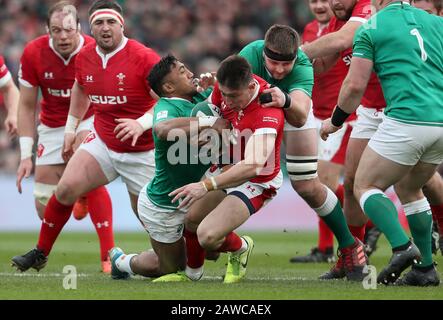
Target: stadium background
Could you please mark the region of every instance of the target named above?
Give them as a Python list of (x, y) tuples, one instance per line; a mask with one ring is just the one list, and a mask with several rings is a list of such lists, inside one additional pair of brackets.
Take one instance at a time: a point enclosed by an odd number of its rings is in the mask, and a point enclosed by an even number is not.
[[(129, 37), (135, 38), (158, 51), (161, 55), (171, 52), (191, 68), (196, 75), (209, 71), (215, 71), (219, 61), (231, 54), (237, 52), (249, 42), (263, 37), (266, 30), (274, 23), (289, 24), (301, 33), (304, 27), (312, 18), (305, 0), (236, 0), (232, 1), (216, 0), (166, 0), (160, 1), (120, 0), (126, 19), (125, 33)], [(5, 110), (2, 104), (0, 110), (0, 196), (2, 203), (0, 210), (0, 230), (38, 230), (41, 225), (34, 208), (32, 178), (25, 180), (23, 194), (19, 195), (15, 186), (15, 172), (18, 166), (19, 158), (17, 139), (9, 140), (3, 126)], [(46, 14), (49, 6), (58, 1), (16, 0), (0, 0), (0, 49), (13, 76), (17, 80), (20, 57), (27, 42), (45, 33)], [(315, 214), (292, 189), (287, 179), (278, 196), (263, 211), (245, 224), (242, 228), (255, 230), (316, 229), (317, 219)], [(114, 211), (114, 227), (116, 231), (127, 231), (141, 229), (130, 209), (129, 200), (124, 186), (119, 179), (109, 185)], [(88, 17), (87, 12), (92, 1), (73, 1), (78, 10), (83, 32), (89, 33)], [(69, 221), (66, 230), (93, 230), (90, 222), (86, 219), (80, 222)]]

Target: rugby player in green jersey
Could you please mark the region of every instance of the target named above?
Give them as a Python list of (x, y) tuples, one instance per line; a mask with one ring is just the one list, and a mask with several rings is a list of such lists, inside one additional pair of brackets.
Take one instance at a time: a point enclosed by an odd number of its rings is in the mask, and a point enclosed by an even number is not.
[[(169, 153), (171, 147), (177, 143), (175, 139), (169, 139), (168, 135), (174, 127), (170, 125), (171, 119), (184, 118), (189, 118), (195, 103), (205, 100), (208, 95), (204, 93), (198, 93), (194, 81), (193, 74), (179, 61), (169, 54), (153, 67), (148, 79), (153, 90), (160, 98), (155, 106), (153, 120), (153, 134), (155, 145), (155, 159), (156, 169), (154, 179), (141, 190), (138, 201), (138, 211), (139, 217), (150, 236), (153, 251), (147, 251), (140, 254), (124, 254), (120, 248), (113, 248), (110, 252), (112, 267), (112, 278), (117, 279), (123, 279), (135, 274), (149, 277), (153, 277), (185, 270), (186, 262), (185, 244), (182, 234), (186, 210), (178, 208), (178, 203), (171, 203), (171, 198), (167, 195), (177, 188), (190, 183), (199, 181), (209, 166), (203, 164), (199, 161), (191, 161), (190, 157), (192, 156), (186, 135), (184, 141), (186, 152), (185, 159), (176, 159), (174, 154)], [(210, 124), (199, 124), (198, 120), (194, 118), (196, 126), (202, 128), (209, 126), (218, 131), (229, 128), (227, 120), (220, 118)]]
[[(353, 49), (354, 53), (349, 73), (343, 84), (337, 106), (331, 119), (324, 120), (321, 134), (324, 139), (342, 125), (344, 119), (357, 108), (372, 71), (376, 72), (381, 83), (387, 104), (384, 120), (370, 141), (364, 152), (357, 170), (354, 191), (364, 212), (386, 236), (393, 249), (393, 255), (388, 265), (378, 276), (378, 282), (386, 284), (393, 283), (420, 286), (438, 285), (440, 281), (432, 259), (431, 244), (431, 232), (432, 220), (430, 206), (423, 194), (422, 187), (434, 174), (437, 167), (443, 160), (443, 36), (441, 32), (443, 28), (443, 19), (410, 6), (409, 2), (375, 0), (375, 5), (380, 11), (357, 31)], [(411, 242), (399, 223), (396, 207), (383, 192), (391, 185), (395, 185), (397, 193), (403, 205), (415, 244)], [(412, 269), (402, 279), (397, 280), (402, 272), (412, 264)]]
[(343, 265), (343, 278), (345, 274), (349, 280), (360, 281), (363, 277), (363, 272), (366, 262), (363, 244), (353, 237), (347, 226), (340, 203), (334, 192), (320, 182), (317, 173), (318, 149), (318, 136), (317, 127), (312, 111), (312, 103), (311, 99), (313, 83), (313, 68), (307, 56), (299, 49), (300, 41), (297, 32), (288, 26), (274, 25), (267, 32), (264, 40), (254, 41), (241, 50), (239, 55), (245, 57), (251, 65), (253, 72), (275, 86), (266, 91), (272, 93), (272, 102), (265, 104), (264, 107), (279, 107), (284, 109), (286, 121), (284, 136), (286, 155), (286, 167), (294, 189), (331, 229), (338, 241), (342, 259), (339, 261), (346, 261), (346, 265)]

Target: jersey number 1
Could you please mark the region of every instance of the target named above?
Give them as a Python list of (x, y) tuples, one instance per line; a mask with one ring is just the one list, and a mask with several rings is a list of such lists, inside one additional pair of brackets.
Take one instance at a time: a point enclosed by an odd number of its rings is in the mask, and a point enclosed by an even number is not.
[(424, 61), (426, 61), (428, 57), (428, 56), (425, 50), (424, 45), (424, 41), (421, 35), (417, 29), (415, 28), (410, 31), (410, 34), (416, 37), (418, 41), (419, 46), (421, 50), (421, 59)]

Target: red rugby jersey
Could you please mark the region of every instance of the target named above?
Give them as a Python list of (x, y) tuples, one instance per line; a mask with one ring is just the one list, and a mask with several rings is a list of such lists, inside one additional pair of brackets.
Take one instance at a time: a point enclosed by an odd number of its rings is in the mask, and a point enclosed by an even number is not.
[(264, 90), (269, 88), (269, 84), (259, 76), (253, 75), (258, 84), (257, 89), (249, 105), (244, 109), (238, 112), (231, 110), (224, 102), (217, 82), (211, 97), (211, 102), (220, 107), (223, 118), (229, 120), (239, 136), (238, 141), (241, 150), (238, 156), (234, 146), (233, 149), (234, 163), (244, 160), (246, 143), (253, 134), (264, 133), (276, 133), (275, 149), (273, 154), (266, 164), (265, 168), (258, 176), (251, 180), (251, 182), (258, 183), (268, 182), (277, 176), (280, 170), (280, 150), (283, 134), (285, 119), (283, 110), (280, 108), (263, 108), (259, 102), (259, 96)]
[(5, 63), (3, 56), (0, 55), (0, 87), (1, 87), (5, 86), (8, 81), (12, 78), (10, 73)]
[[(94, 39), (85, 35), (80, 37), (80, 43), (78, 47), (71, 55), (68, 59), (64, 59), (53, 47), (52, 41), (48, 35), (44, 35), (28, 43), (25, 48), (22, 56), (19, 74), (19, 81), (21, 85), (29, 88), (34, 87), (40, 87), (42, 94), (40, 118), (41, 123), (52, 128), (61, 127), (65, 126), (70, 104), (71, 91), (75, 78), (75, 62), (79, 52), (84, 46), (94, 42)], [(84, 118), (89, 118), (93, 113), (91, 107), (87, 112)]]
[(130, 140), (122, 142), (115, 137), (114, 130), (117, 124), (114, 119), (123, 118), (137, 119), (144, 114), (154, 106), (155, 101), (150, 94), (150, 88), (147, 77), (153, 66), (160, 61), (160, 56), (153, 50), (134, 40), (124, 38), (121, 45), (114, 52), (104, 55), (95, 44), (87, 45), (80, 53), (76, 62), (76, 81), (83, 87), (91, 102), (95, 117), (94, 126), (97, 133), (110, 150), (121, 153), (149, 151), (155, 147), (152, 136), (152, 130), (148, 130), (138, 140), (136, 145), (132, 148)]
[[(377, 76), (374, 71), (371, 75), (367, 88), (362, 98), (361, 103), (364, 107), (382, 109), (386, 106), (382, 89)], [(359, 0), (356, 4), (353, 10), (352, 15), (348, 21), (355, 21), (365, 23), (369, 19), (372, 14), (371, 0)], [(335, 17), (333, 17), (330, 22), (328, 28), (328, 32), (335, 32), (341, 29), (347, 22), (339, 20)], [(341, 53), (341, 58), (348, 68), (350, 67), (352, 56), (352, 48), (349, 48)]]

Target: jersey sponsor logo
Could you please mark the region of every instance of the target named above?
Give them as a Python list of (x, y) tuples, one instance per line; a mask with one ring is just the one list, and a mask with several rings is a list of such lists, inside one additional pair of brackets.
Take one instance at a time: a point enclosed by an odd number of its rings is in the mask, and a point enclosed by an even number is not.
[(71, 94), (71, 90), (69, 89), (64, 90), (62, 89), (54, 89), (48, 88), (48, 93), (53, 96), (58, 97), (66, 98), (70, 98)]
[(168, 111), (166, 110), (162, 111), (161, 111), (157, 113), (156, 121), (157, 119), (157, 121), (162, 119), (166, 119), (168, 116)]
[(44, 152), (45, 148), (43, 144), (39, 144), (37, 148), (37, 157), (40, 158), (41, 158)]
[(342, 58), (344, 63), (345, 63), (346, 66), (350, 66), (352, 59), (352, 54), (347, 54), (349, 55), (346, 55)]
[(96, 139), (96, 137), (95, 133), (91, 132), (92, 133), (89, 133), (87, 137), (84, 139), (83, 144), (85, 144), (89, 143), (95, 139)]
[(54, 78), (54, 76), (52, 72), (45, 72), (44, 74), (44, 78), (47, 80), (53, 80)]
[(90, 83), (95, 82), (93, 80), (93, 76), (91, 75), (87, 75), (86, 78), (86, 82)]
[(263, 117), (263, 122), (270, 122), (278, 124), (279, 122), (277, 118), (266, 116)]
[(89, 98), (92, 103), (106, 105), (117, 105), (126, 104), (128, 101), (126, 96), (105, 96), (93, 95), (89, 95)]

